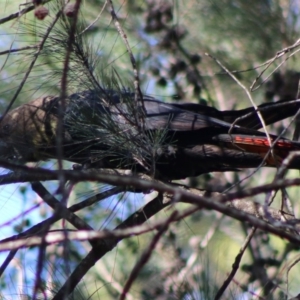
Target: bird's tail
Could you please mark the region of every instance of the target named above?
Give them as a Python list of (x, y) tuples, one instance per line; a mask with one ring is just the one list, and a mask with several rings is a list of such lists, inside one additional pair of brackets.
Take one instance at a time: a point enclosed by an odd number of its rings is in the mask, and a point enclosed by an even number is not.
[[(295, 153), (295, 157), (292, 162), (292, 167), (300, 167), (300, 143), (286, 139), (273, 136), (271, 136), (269, 140), (266, 136), (238, 135), (240, 134), (220, 134), (215, 137), (214, 140), (219, 142), (217, 143), (225, 147), (245, 151), (243, 152), (259, 154), (264, 160), (267, 166), (271, 166), (275, 167), (280, 165), (285, 158), (291, 153)], [(299, 158), (296, 152), (299, 151)]]

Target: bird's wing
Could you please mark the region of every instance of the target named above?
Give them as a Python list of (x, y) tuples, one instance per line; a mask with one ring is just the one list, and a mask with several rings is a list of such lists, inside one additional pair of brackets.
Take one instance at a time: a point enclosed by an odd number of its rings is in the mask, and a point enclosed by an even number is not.
[(146, 128), (150, 130), (156, 129), (162, 129), (167, 128), (176, 131), (186, 131), (197, 130), (209, 127), (219, 127), (230, 128), (231, 124), (229, 123), (211, 116), (184, 109), (185, 106), (181, 107), (154, 100), (145, 100), (144, 105), (146, 112), (146, 116), (145, 120), (146, 124)]
[[(231, 124), (237, 121), (236, 124), (242, 127), (254, 129), (258, 129), (262, 128), (262, 124), (259, 118), (256, 110), (252, 107), (247, 108), (238, 110), (227, 110), (221, 111), (215, 108), (204, 105), (191, 103), (184, 103), (180, 104), (174, 104), (172, 105), (180, 109), (191, 111), (198, 114), (202, 114), (213, 117)], [(265, 103), (258, 106), (258, 110), (259, 110), (263, 118), (266, 125), (269, 125), (286, 118), (295, 115), (297, 111), (300, 107), (300, 99), (296, 100), (281, 100), (276, 102), (270, 103)]]

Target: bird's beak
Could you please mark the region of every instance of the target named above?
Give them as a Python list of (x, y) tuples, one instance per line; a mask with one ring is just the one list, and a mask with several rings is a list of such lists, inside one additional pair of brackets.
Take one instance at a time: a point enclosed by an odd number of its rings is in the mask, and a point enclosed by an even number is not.
[(0, 139), (0, 158), (7, 158), (12, 155), (12, 151), (11, 146), (9, 150), (8, 144), (4, 141)]
[(16, 147), (13, 147), (6, 142), (0, 139), (0, 159), (2, 159), (9, 160), (14, 162), (21, 163), (22, 161), (21, 157), (18, 153), (17, 149), (14, 148)]

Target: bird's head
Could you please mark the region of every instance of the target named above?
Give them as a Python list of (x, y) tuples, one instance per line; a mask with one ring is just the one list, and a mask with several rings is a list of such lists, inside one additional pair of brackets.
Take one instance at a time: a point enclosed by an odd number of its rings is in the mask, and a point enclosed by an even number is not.
[(36, 161), (44, 159), (41, 155), (40, 148), (49, 146), (53, 141), (53, 137), (55, 133), (57, 125), (57, 117), (48, 113), (49, 104), (53, 97), (48, 97), (44, 98), (40, 98), (18, 107), (5, 114), (0, 120), (0, 158), (11, 160), (22, 163), (32, 161)]

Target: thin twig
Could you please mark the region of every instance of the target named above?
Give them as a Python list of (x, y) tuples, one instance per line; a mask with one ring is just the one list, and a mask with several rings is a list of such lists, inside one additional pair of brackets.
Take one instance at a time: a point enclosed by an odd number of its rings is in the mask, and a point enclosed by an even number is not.
[[(295, 120), (295, 127), (293, 136), (292, 140), (298, 141), (300, 136), (300, 116), (299, 114)], [(298, 99), (300, 96), (300, 79), (298, 82), (298, 86), (296, 98)]]
[[(109, 251), (110, 251), (120, 242), (121, 238), (119, 239), (107, 239), (98, 241), (99, 245), (93, 248), (90, 252), (80, 263), (75, 269), (71, 275), (64, 284), (61, 288), (56, 294), (52, 300), (58, 300), (62, 299), (62, 296), (72, 292), (80, 281), (85, 275), (91, 267)], [(142, 208), (136, 212), (123, 222), (123, 223), (116, 227), (116, 229), (123, 229), (135, 225), (139, 225), (145, 222), (152, 216), (156, 214), (165, 207), (171, 203), (162, 203), (160, 195), (148, 203)]]
[(93, 230), (93, 228), (80, 218), (69, 210), (68, 208), (59, 201), (51, 194), (50, 194), (44, 186), (39, 182), (33, 182), (31, 185), (32, 188), (43, 200), (46, 203), (54, 210), (56, 214), (60, 215), (62, 218), (67, 220), (76, 228), (82, 230)]
[[(300, 46), (300, 39), (298, 39), (294, 44), (281, 50), (276, 53), (276, 55), (265, 63), (267, 65), (266, 67), (259, 75), (254, 81), (251, 86), (250, 89), (252, 91), (256, 90), (260, 85), (254, 89), (254, 87), (256, 83), (275, 60), (281, 57), (292, 50)], [(298, 50), (291, 55), (290, 56), (294, 55)], [(283, 63), (279, 64), (282, 65), (282, 64)]]
[(39, 247), (38, 257), (35, 270), (35, 274), (34, 287), (33, 292), (32, 299), (35, 300), (37, 299), (37, 295), (39, 290), (42, 285), (42, 275), (44, 262), (46, 251), (46, 246), (47, 246), (45, 242), (46, 236), (43, 236), (42, 239), (41, 243)]
[[(119, 21), (116, 13), (114, 8), (112, 0), (108, 0), (108, 3), (110, 8), (110, 12), (115, 25), (120, 35), (123, 40), (129, 55), (133, 70), (134, 74), (134, 78), (135, 98), (135, 102), (137, 106), (137, 110), (140, 106), (139, 103), (141, 103), (141, 106), (143, 110), (143, 114), (144, 114), (145, 110), (143, 99), (143, 95), (140, 88), (140, 81), (136, 61), (133, 54), (130, 46), (127, 39), (127, 36), (124, 31)], [(137, 120), (141, 120), (143, 126), (143, 115), (139, 117), (139, 111), (137, 111)]]
[(177, 215), (177, 211), (174, 211), (170, 216), (160, 228), (159, 230), (154, 236), (151, 241), (149, 245), (146, 249), (142, 254), (139, 260), (135, 265), (131, 272), (127, 281), (126, 282), (122, 292), (119, 298), (121, 300), (125, 300), (126, 298), (127, 293), (129, 292), (130, 288), (140, 272), (144, 265), (147, 263), (150, 258), (152, 253), (156, 246), (156, 245), (163, 234), (168, 228), (171, 222), (175, 219)]
[(235, 258), (235, 260), (232, 266), (232, 269), (229, 275), (220, 288), (217, 293), (214, 299), (216, 300), (221, 299), (222, 296), (225, 291), (231, 282), (239, 268), (242, 257), (250, 242), (255, 233), (256, 229), (257, 228), (253, 227), (247, 237), (238, 254)]
[[(199, 197), (192, 194), (171, 184), (168, 184), (154, 180), (145, 180), (133, 175), (115, 175), (104, 172), (103, 173), (92, 170), (81, 171), (69, 170), (63, 170), (66, 180), (72, 180), (73, 182), (88, 181), (92, 181), (105, 183), (116, 186), (122, 186), (124, 187), (131, 186), (137, 189), (148, 191), (152, 189), (162, 193), (167, 192), (171, 194), (176, 194), (178, 193), (186, 199), (199, 199)], [(241, 190), (234, 192), (220, 195), (216, 197), (215, 201), (225, 202), (252, 196), (278, 189), (285, 187), (297, 186), (300, 185), (300, 178), (294, 178), (292, 179), (286, 179), (278, 180), (270, 184), (266, 184), (247, 189)], [(53, 171), (41, 168), (30, 168), (28, 167), (10, 163), (4, 160), (0, 160), (0, 165), (5, 166), (12, 166), (16, 169), (22, 170), (28, 173), (27, 181), (31, 181), (30, 175), (33, 174), (33, 178), (40, 176), (42, 180), (53, 180), (57, 179), (59, 175), (59, 171)], [(209, 197), (201, 197), (208, 206), (214, 205)]]
[[(230, 190), (234, 187), (238, 185), (243, 181), (249, 178), (255, 174), (265, 163), (269, 155), (278, 141), (282, 138), (289, 128), (294, 122), (300, 114), (300, 109), (298, 109), (296, 113), (292, 118), (288, 125), (286, 126), (285, 127), (273, 141), (269, 149), (266, 153), (265, 156), (262, 161), (256, 169), (247, 176), (240, 180), (229, 188), (224, 191), (224, 193)], [(282, 169), (280, 164), (277, 173), (280, 169), (282, 171), (279, 171), (283, 174), (284, 169), (284, 165)], [(291, 151), (288, 156), (293, 155)], [(275, 177), (277, 181), (277, 179), (279, 178)], [(297, 101), (299, 100), (294, 100)]]
[(20, 52), (25, 50), (38, 49), (40, 48), (40, 45), (38, 44), (36, 45), (34, 45), (22, 47), (14, 49), (11, 49), (0, 52), (0, 55), (15, 53)]
[[(63, 162), (62, 164), (63, 156), (63, 135), (64, 127), (63, 120), (66, 107), (67, 87), (67, 83), (69, 67), (72, 49), (75, 38), (76, 27), (78, 18), (78, 13), (80, 8), (81, 0), (76, 0), (74, 8), (74, 14), (72, 22), (70, 29), (66, 52), (62, 74), (60, 98), (58, 111), (58, 115), (56, 140), (57, 152), (58, 169), (60, 172), (63, 168)], [(60, 184), (59, 184), (61, 192), (64, 196), (64, 190), (65, 180), (61, 171), (60, 174)], [(64, 203), (67, 199), (63, 199)]]
[(38, 50), (34, 55), (33, 59), (30, 64), (27, 71), (26, 72), (24, 77), (18, 87), (13, 97), (10, 102), (5, 111), (0, 118), (0, 124), (1, 122), (1, 121), (11, 108), (13, 104), (17, 98), (29, 76), (39, 56), (39, 55), (43, 49), (45, 43), (51, 31), (58, 20), (62, 12), (61, 9), (56, 15), (54, 19), (48, 28), (43, 38), (39, 44), (38, 49)]
[(288, 295), (289, 285), (288, 287), (289, 283), (289, 273), (295, 265), (296, 265), (300, 262), (300, 258), (297, 258), (292, 264), (288, 266), (286, 273), (286, 295)]
[(207, 53), (204, 53), (211, 58), (223, 69), (224, 69), (229, 76), (244, 90), (248, 97), (252, 105), (257, 113), (257, 115), (259, 118), (263, 128), (268, 140), (270, 146), (270, 148), (272, 144), (271, 139), (265, 124), (264, 120), (260, 111), (259, 111), (257, 106), (253, 100), (251, 95), (248, 89), (231, 73), (218, 59)]
[[(35, 5), (30, 5), (22, 10), (12, 14), (8, 16), (1, 19), (0, 20), (0, 24), (2, 24), (12, 20), (18, 18), (31, 11), (35, 8)], [(43, 0), (43, 3), (47, 3), (53, 0)]]
[[(5, 239), (4, 241), (12, 241), (23, 237), (27, 238), (35, 234), (43, 234), (47, 232), (50, 225), (58, 221), (62, 218), (61, 214), (55, 213), (52, 217), (32, 227), (24, 232), (19, 234), (16, 236)], [(114, 188), (87, 199), (83, 201), (68, 208), (69, 212), (73, 213), (95, 203), (96, 201), (100, 201), (118, 193), (122, 191), (123, 189), (119, 187), (114, 187)], [(18, 250), (18, 248), (15, 250), (11, 250), (9, 254), (3, 263), (0, 268), (0, 278), (3, 274), (3, 273), (9, 264), (16, 254)]]
[(89, 24), (83, 31), (78, 34), (81, 35), (82, 35), (92, 27), (100, 18), (100, 17), (102, 14), (107, 4), (107, 0), (106, 0), (100, 12), (94, 21)]

